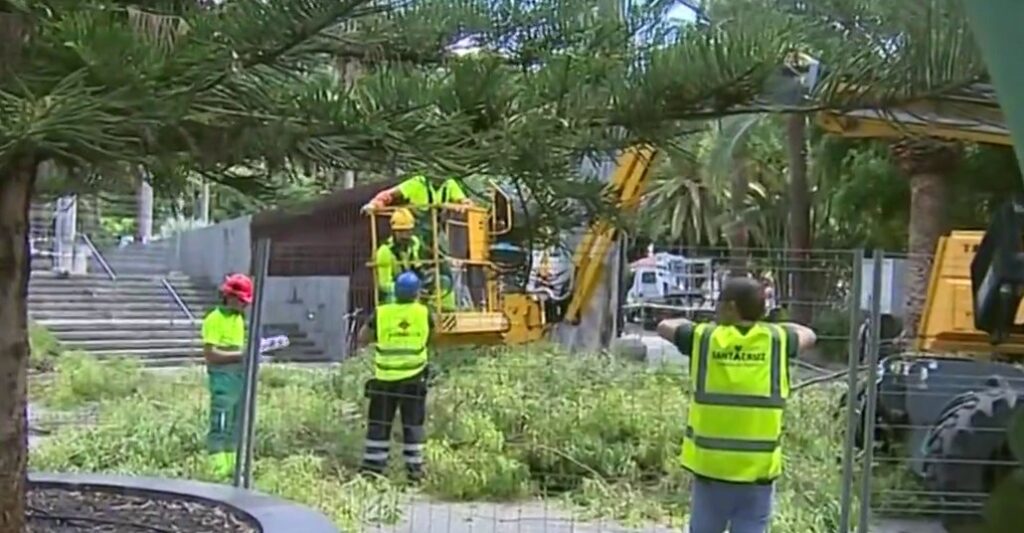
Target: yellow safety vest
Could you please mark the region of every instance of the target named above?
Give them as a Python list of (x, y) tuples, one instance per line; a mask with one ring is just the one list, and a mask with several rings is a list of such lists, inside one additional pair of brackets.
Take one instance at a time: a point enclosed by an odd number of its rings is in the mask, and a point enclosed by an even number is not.
[(781, 441), (784, 407), (790, 392), (786, 333), (781, 326), (759, 322), (744, 333), (732, 326), (702, 324), (695, 326), (691, 356), (691, 375), (692, 397), (681, 457), (683, 467), (700, 476), (723, 481), (746, 483), (770, 482), (781, 474), (783, 459)]
[(421, 260), (421, 253), (422, 247), (420, 239), (415, 236), (411, 236), (408, 244), (399, 253), (395, 253), (394, 242), (393, 238), (389, 238), (385, 244), (388, 250), (395, 258), (395, 263), (400, 269), (396, 274), (417, 268)]
[(390, 238), (378, 248), (375, 259), (377, 265), (376, 270), (378, 289), (383, 292), (386, 299), (391, 298), (393, 294), (395, 279), (402, 273), (408, 271), (417, 272), (422, 264), (420, 254), (422, 247), (421, 242), (416, 236), (412, 236), (409, 243), (397, 254), (394, 248), (394, 240)]
[(430, 332), (429, 311), (427, 306), (419, 303), (391, 303), (378, 306), (376, 312), (376, 331), (377, 339), (374, 360), (376, 380), (385, 381), (398, 381), (415, 376), (425, 369), (428, 357), (427, 345)]

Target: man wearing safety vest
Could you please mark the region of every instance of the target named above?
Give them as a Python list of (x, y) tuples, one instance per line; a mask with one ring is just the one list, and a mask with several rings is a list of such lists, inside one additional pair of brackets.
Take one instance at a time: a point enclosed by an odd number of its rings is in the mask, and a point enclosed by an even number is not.
[(424, 175), (417, 175), (403, 181), (396, 186), (380, 192), (368, 203), (363, 207), (363, 211), (390, 206), (407, 205), (418, 207), (435, 206), (445, 204), (470, 204), (471, 202), (456, 179), (450, 177), (444, 178), (428, 177)]
[(207, 447), (211, 469), (220, 477), (230, 476), (235, 469), (236, 451), (244, 377), (243, 346), (246, 340), (246, 327), (244, 311), (253, 300), (253, 281), (245, 274), (234, 274), (228, 276), (220, 287), (221, 304), (208, 313), (203, 320), (201, 331), (204, 357), (207, 365), (208, 387), (210, 398), (210, 418), (207, 436)]
[(421, 282), (414, 272), (403, 272), (394, 283), (395, 302), (379, 305), (359, 334), (360, 344), (376, 343), (373, 359), (375, 377), (366, 383), (366, 394), (369, 399), (368, 422), (362, 468), (365, 473), (383, 474), (388, 464), (392, 423), (397, 410), (400, 415), (403, 439), (402, 454), (409, 478), (413, 482), (421, 480), (423, 475), (423, 448), (426, 438), (425, 431), (428, 351), (433, 331), (429, 308), (417, 301)]
[[(375, 259), (376, 276), (380, 302), (391, 302), (394, 297), (395, 280), (401, 273), (410, 271), (422, 276), (428, 270), (440, 270), (441, 304), (443, 310), (455, 310), (455, 295), (451, 288), (451, 276), (447, 273), (447, 265), (443, 264), (434, 269), (429, 269), (426, 262), (433, 258), (428, 257), (429, 251), (424, 249), (421, 239), (412, 233), (415, 225), (414, 217), (410, 209), (398, 208), (392, 214), (390, 218), (391, 237), (381, 245), (376, 252)], [(431, 285), (425, 288), (432, 293), (435, 286)]]
[(770, 523), (774, 482), (783, 471), (781, 442), (784, 406), (790, 391), (789, 360), (816, 343), (815, 333), (804, 326), (792, 323), (770, 323), (762, 320), (765, 310), (764, 292), (759, 281), (741, 276), (727, 279), (719, 297), (716, 322), (695, 324), (685, 319), (665, 320), (658, 325), (658, 333), (690, 358), (691, 399), (681, 456), (682, 466), (694, 475), (689, 532), (697, 533), (765, 533)]

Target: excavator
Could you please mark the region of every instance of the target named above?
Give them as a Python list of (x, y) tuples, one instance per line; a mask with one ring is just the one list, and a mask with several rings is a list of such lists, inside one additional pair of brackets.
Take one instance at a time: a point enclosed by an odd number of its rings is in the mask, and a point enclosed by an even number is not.
[[(886, 355), (879, 360), (877, 382), (863, 385), (858, 395), (858, 411), (862, 417), (857, 443), (865, 444), (867, 387), (876, 387), (875, 445), (883, 451), (902, 448), (909, 452), (908, 466), (930, 493), (939, 497), (937, 512), (949, 523), (978, 514), (983, 508), (987, 495), (1021, 463), (1011, 452), (1007, 430), (1024, 406), (1024, 313), (1024, 201), (1015, 198), (996, 210), (986, 231), (952, 231), (937, 242), (922, 316), (909, 351)], [(829, 133), (849, 138), (900, 139), (916, 135), (935, 138), (1015, 147), (1018, 161), (1024, 162), (1024, 97), (1018, 91), (1024, 81), (1024, 64), (1014, 57), (1018, 21), (1024, 20), (1024, 3), (1017, 0), (966, 1), (972, 30), (981, 48), (992, 83), (979, 83), (946, 95), (909, 104), (900, 109), (818, 113), (817, 123)]]

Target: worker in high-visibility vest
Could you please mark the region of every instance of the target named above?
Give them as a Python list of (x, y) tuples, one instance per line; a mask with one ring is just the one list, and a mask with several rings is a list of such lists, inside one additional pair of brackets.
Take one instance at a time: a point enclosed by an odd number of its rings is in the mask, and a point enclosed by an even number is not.
[[(433, 174), (417, 174), (406, 179), (397, 185), (380, 192), (363, 207), (364, 212), (377, 208), (396, 206), (408, 207), (420, 217), (420, 222), (414, 226), (414, 231), (426, 249), (433, 252), (435, 231), (433, 214), (427, 208), (445, 205), (456, 207), (472, 205), (472, 201), (467, 195), (457, 179), (450, 177), (439, 177)], [(443, 284), (452, 282), (451, 273), (452, 267), (449, 263), (452, 247), (461, 251), (457, 255), (461, 258), (469, 244), (465, 240), (453, 244), (449, 242), (449, 236), (445, 226), (446, 213), (440, 212), (437, 219), (436, 235), (437, 239), (436, 245), (448, 274), (447, 280), (443, 275), (440, 280)], [(445, 308), (454, 308), (454, 293), (451, 299), (442, 303)], [(424, 286), (432, 285), (431, 280), (423, 278)], [(446, 289), (442, 292), (450, 292)]]
[(435, 176), (428, 176), (420, 174), (406, 179), (396, 186), (380, 192), (363, 207), (363, 211), (390, 206), (407, 205), (418, 207), (435, 206), (445, 204), (468, 204), (472, 203), (457, 180), (451, 177), (439, 178)]
[(210, 398), (210, 417), (206, 442), (211, 470), (220, 477), (229, 476), (234, 472), (244, 380), (243, 346), (246, 340), (245, 309), (251, 304), (253, 297), (253, 281), (245, 274), (234, 274), (228, 276), (219, 288), (222, 299), (221, 304), (212, 310), (204, 317), (201, 330), (204, 357), (207, 365), (208, 387)]
[(420, 280), (413, 271), (400, 274), (395, 282), (395, 303), (379, 305), (359, 334), (360, 344), (376, 343), (373, 359), (375, 377), (366, 383), (366, 395), (369, 399), (368, 420), (362, 471), (381, 475), (387, 467), (390, 448), (392, 422), (397, 411), (400, 415), (403, 432), (402, 454), (410, 481), (419, 481), (423, 475), (423, 448), (426, 438), (425, 430), (428, 351), (433, 329), (429, 308), (419, 302)]
[(764, 292), (760, 282), (751, 278), (734, 277), (726, 281), (719, 297), (716, 322), (695, 324), (685, 319), (665, 320), (658, 325), (658, 333), (690, 358), (691, 399), (681, 456), (682, 466), (694, 475), (689, 532), (697, 533), (765, 533), (770, 523), (774, 483), (783, 470), (781, 440), (784, 408), (790, 391), (789, 362), (799, 351), (812, 347), (816, 341), (815, 332), (804, 326), (792, 323), (770, 323), (762, 320), (765, 310)]
[[(420, 238), (413, 234), (415, 219), (411, 211), (404, 208), (394, 210), (390, 218), (391, 236), (377, 248), (375, 259), (376, 279), (380, 302), (387, 303), (393, 301), (395, 280), (403, 272), (415, 272), (421, 278), (431, 278), (436, 272), (440, 277), (442, 310), (455, 310), (455, 296), (452, 286), (451, 276), (446, 264), (430, 265), (432, 258), (430, 251), (425, 249)], [(432, 294), (435, 290), (435, 284), (430, 281), (424, 289)], [(428, 303), (433, 304), (435, 299), (429, 298)]]

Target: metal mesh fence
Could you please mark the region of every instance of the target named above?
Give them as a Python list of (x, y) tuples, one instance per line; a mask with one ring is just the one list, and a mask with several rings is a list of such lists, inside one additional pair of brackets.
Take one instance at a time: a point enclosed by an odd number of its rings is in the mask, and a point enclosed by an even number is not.
[[(504, 346), (500, 336), (478, 336), (444, 343), (430, 354), (428, 373), (396, 383), (374, 381), (373, 353), (357, 337), (375, 311), (376, 287), (365, 260), (370, 241), (343, 246), (292, 241), (269, 242), (270, 250), (254, 249), (259, 311), (251, 313), (249, 326), (264, 338), (286, 335), (293, 341), (288, 350), (268, 351), (259, 365), (253, 408), (251, 481), (254, 488), (321, 509), (345, 531), (676, 531), (689, 520), (691, 477), (679, 463), (691, 387), (686, 352), (645, 326), (642, 312), (658, 312), (657, 319), (684, 316), (703, 321), (712, 315), (724, 271), (744, 272), (761, 279), (775, 311), (768, 319), (781, 323), (800, 315), (818, 332), (818, 346), (793, 362), (787, 375), (794, 389), (786, 411), (786, 472), (776, 486), (774, 528), (781, 531), (834, 531), (857, 520), (856, 467), (842, 399), (848, 365), (859, 366), (858, 310), (862, 301), (854, 274), (861, 266), (855, 252), (689, 249), (677, 253), (709, 267), (703, 282), (675, 280), (685, 299), (649, 302), (637, 291), (623, 308), (624, 332), (606, 352), (580, 353), (546, 342)], [(83, 357), (50, 376), (34, 378), (33, 468), (179, 477), (226, 483), (234, 481), (210, 451), (234, 450), (246, 404), (240, 369), (219, 373), (201, 367), (143, 370), (129, 363), (100, 364)], [(484, 313), (468, 281), (456, 304), (458, 313)], [(320, 357), (305, 357), (294, 347), (301, 342)], [(346, 275), (316, 275), (320, 266)], [(554, 330), (571, 329), (571, 324), (551, 324)], [(302, 276), (273, 275), (278, 272), (303, 272)], [(435, 313), (435, 325), (444, 320), (444, 311)], [(514, 287), (504, 287), (503, 298), (515, 293)]]
[[(901, 256), (876, 254), (871, 274), (864, 283), (872, 287), (871, 310), (863, 333), (869, 372), (858, 386), (856, 408), (858, 419), (857, 444), (867, 471), (860, 481), (862, 493), (868, 504), (862, 513), (876, 518), (893, 517), (908, 520), (920, 527), (947, 528), (987, 527), (990, 531), (1015, 529), (1005, 522), (1005, 498), (1017, 498), (1008, 481), (1021, 464), (1010, 452), (1008, 433), (1024, 391), (1024, 373), (974, 328), (969, 264), (971, 256), (961, 254), (942, 256), (943, 263), (932, 273), (932, 256)], [(886, 305), (896, 292), (889, 287), (900, 284), (909, 294)], [(903, 301), (915, 302), (921, 313), (904, 313)]]

